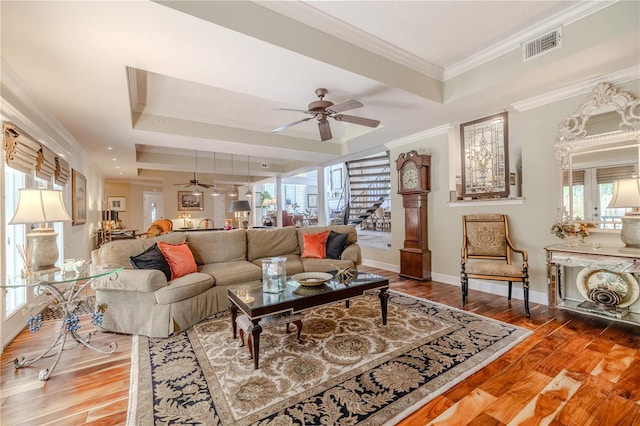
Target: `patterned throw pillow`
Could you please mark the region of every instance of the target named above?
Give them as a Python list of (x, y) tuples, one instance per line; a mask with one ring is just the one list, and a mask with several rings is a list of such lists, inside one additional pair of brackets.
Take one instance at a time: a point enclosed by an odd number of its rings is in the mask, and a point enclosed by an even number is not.
[(162, 271), (165, 275), (168, 282), (171, 278), (171, 270), (169, 264), (156, 244), (153, 245), (139, 255), (129, 257), (129, 262), (132, 267), (136, 269), (156, 269)]
[(322, 259), (326, 258), (326, 245), (330, 232), (331, 231), (327, 230), (326, 231), (314, 234), (303, 234), (303, 241), (304, 247), (302, 257), (307, 258), (318, 258)]
[(197, 272), (197, 267), (193, 255), (186, 242), (184, 243), (174, 245), (162, 242), (158, 242), (158, 247), (166, 259), (171, 269), (171, 280), (175, 279), (193, 272)]

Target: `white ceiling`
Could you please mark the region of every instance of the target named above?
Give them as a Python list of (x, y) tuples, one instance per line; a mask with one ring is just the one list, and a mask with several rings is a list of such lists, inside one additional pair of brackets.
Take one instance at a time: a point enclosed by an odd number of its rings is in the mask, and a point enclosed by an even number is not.
[[(83, 147), (107, 179), (167, 179), (167, 171), (192, 172), (195, 166), (194, 151), (198, 151), (198, 173), (213, 173), (213, 152), (219, 181), (231, 181), (231, 154), (238, 183), (246, 182), (247, 162), (250, 158), (252, 181), (274, 173), (291, 174), (314, 165), (328, 165), (348, 158), (384, 150), (386, 144), (450, 123), (456, 124), (508, 109), (512, 103), (638, 64), (638, 24), (631, 28), (611, 22), (615, 2), (527, 1), (313, 1), (253, 2), (47, 1), (2, 1), (0, 5), (3, 66), (10, 68), (37, 100)], [(273, 135), (270, 130), (306, 117), (303, 113), (276, 108), (306, 109), (320, 86), (328, 89), (327, 99), (337, 104), (355, 98), (365, 106), (344, 113), (382, 121), (377, 129), (330, 120), (333, 140), (321, 143), (315, 119)], [(565, 23), (563, 48), (525, 63), (521, 61), (520, 43)]]

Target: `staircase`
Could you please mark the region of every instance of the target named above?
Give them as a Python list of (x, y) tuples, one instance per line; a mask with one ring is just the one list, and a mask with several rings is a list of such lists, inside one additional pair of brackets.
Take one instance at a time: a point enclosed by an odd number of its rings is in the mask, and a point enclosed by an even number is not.
[[(350, 196), (348, 206), (349, 211), (348, 216), (347, 223), (355, 226), (360, 225), (365, 221), (380, 207), (384, 204), (388, 205), (391, 187), (390, 184), (390, 161), (388, 152), (384, 152), (372, 156), (352, 161), (346, 162)], [(390, 226), (387, 226), (385, 231), (390, 231)]]

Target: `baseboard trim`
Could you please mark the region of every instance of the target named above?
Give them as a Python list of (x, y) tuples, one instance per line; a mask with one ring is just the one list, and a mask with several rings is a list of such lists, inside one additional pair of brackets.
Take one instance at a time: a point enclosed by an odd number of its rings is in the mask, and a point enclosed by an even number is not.
[[(490, 281), (470, 279), (469, 284), (470, 289), (501, 296), (507, 296), (507, 282)], [(432, 280), (438, 282), (460, 287), (460, 277), (432, 272)], [(366, 266), (382, 269), (393, 272), (400, 273), (399, 265), (388, 264), (386, 263), (367, 260), (363, 260), (362, 264)], [(529, 295), (530, 302), (548, 306), (548, 298), (546, 293), (530, 290)], [(514, 282), (512, 290), (512, 299), (524, 300), (524, 293), (522, 287), (519, 283)]]

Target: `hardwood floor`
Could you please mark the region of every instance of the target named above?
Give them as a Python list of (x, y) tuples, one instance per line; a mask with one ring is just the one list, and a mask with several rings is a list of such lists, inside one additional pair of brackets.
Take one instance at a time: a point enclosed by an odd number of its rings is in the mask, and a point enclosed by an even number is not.
[[(531, 304), (531, 318), (526, 318), (521, 299), (508, 302), (506, 298), (470, 290), (467, 310), (532, 330), (535, 334), (486, 367), (427, 404), (400, 424), (404, 426), (423, 425), (517, 425), (640, 425), (640, 328), (562, 311), (553, 312), (542, 305)], [(38, 381), (38, 371), (51, 365), (52, 359), (42, 360), (31, 367), (15, 370), (12, 361), (18, 355), (37, 355), (49, 345), (49, 336), (61, 321), (47, 321), (38, 333), (23, 332), (3, 351), (0, 369), (0, 425), (76, 425), (80, 424), (113, 425), (125, 423), (128, 402), (131, 337), (109, 333), (98, 333), (91, 342), (99, 346), (115, 341), (120, 346), (114, 355), (102, 355), (84, 348), (75, 348), (64, 353), (52, 377), (46, 382)], [(399, 278), (395, 273), (364, 267), (360, 269), (389, 277), (393, 289), (460, 308), (460, 287), (434, 282), (423, 283)], [(81, 331), (87, 332), (92, 328), (88, 317), (83, 317)]]

